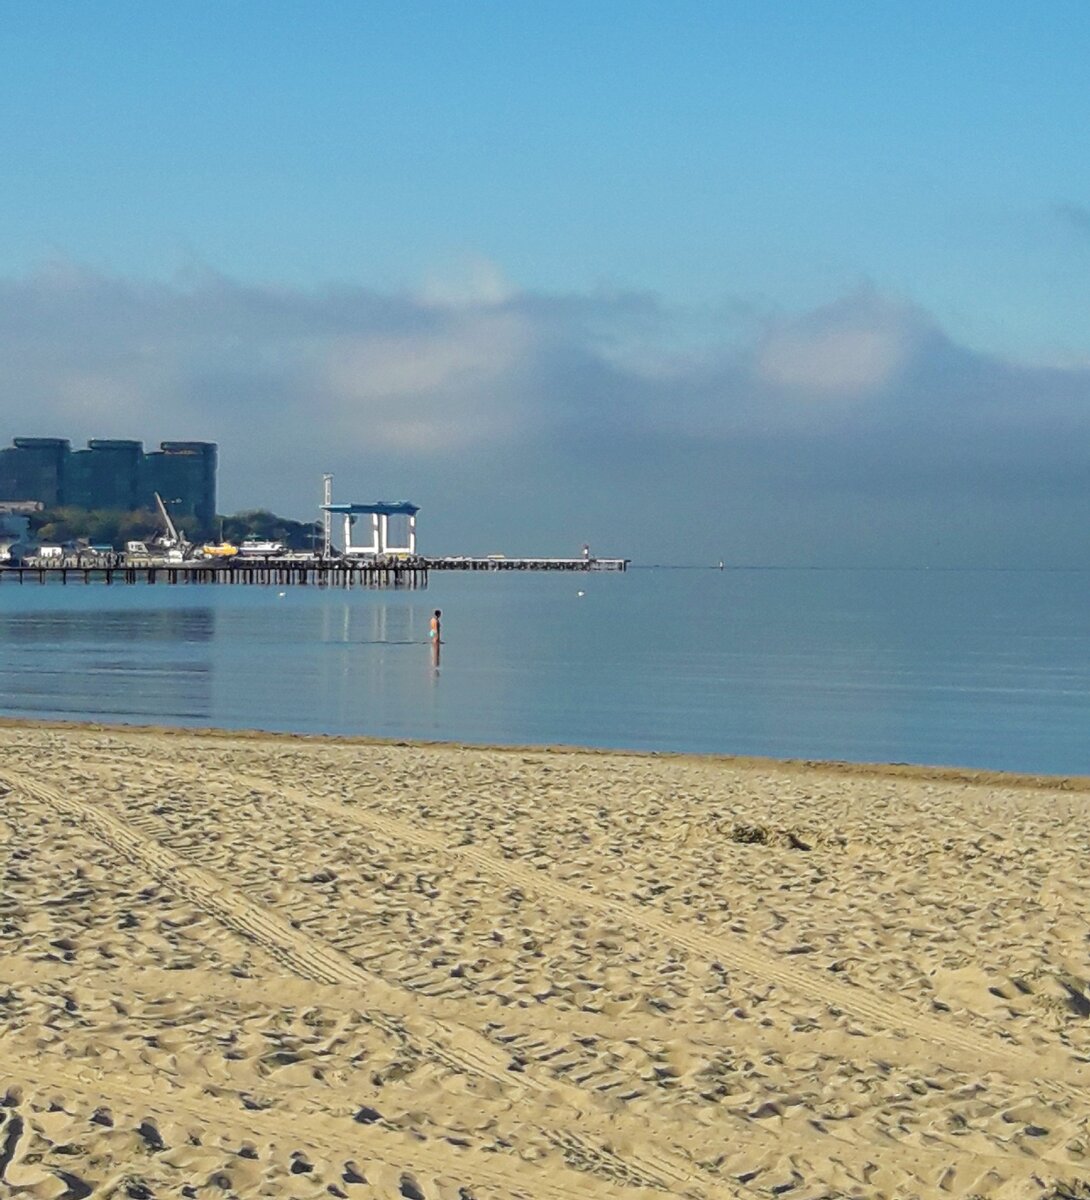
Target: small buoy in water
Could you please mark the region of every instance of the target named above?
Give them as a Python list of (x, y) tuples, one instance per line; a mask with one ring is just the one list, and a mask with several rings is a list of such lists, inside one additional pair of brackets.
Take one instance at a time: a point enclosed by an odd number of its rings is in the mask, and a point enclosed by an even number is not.
[(282, 591), (278, 593), (278, 597), (281, 598), (285, 597), (286, 593)]
[(581, 590), (577, 591), (577, 597), (582, 597), (585, 595), (585, 591)]

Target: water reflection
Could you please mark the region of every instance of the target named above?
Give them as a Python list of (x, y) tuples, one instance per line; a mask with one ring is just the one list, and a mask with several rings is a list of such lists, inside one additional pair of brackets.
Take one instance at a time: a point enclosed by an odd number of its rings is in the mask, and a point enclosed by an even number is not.
[(205, 722), (212, 716), (212, 648), (216, 635), (216, 611), (209, 606), (184, 609), (104, 609), (92, 607), (32, 612), (0, 612), (0, 691), (6, 711), (44, 716), (113, 718)]
[(0, 640), (6, 643), (48, 643), (82, 641), (97, 644), (112, 642), (123, 644), (152, 641), (211, 642), (215, 636), (215, 611), (210, 607), (179, 609), (103, 609), (92, 607), (46, 611), (0, 612)]
[(385, 645), (408, 645), (427, 642), (426, 634), (421, 629), (420, 615), (414, 607), (376, 600), (365, 606), (352, 602), (326, 604), (321, 613), (321, 640), (326, 643), (337, 643), (380, 646)]
[[(1084, 734), (1090, 711), (1090, 618), (1086, 575), (823, 572), (635, 572), (614, 578), (522, 577), (512, 574), (435, 577), (428, 591), (229, 588), (0, 589), (0, 712), (480, 742), (557, 743), (805, 757), (918, 761), (1082, 773), (1090, 769)], [(428, 622), (438, 606), (456, 634), (436, 652), (428, 641)]]

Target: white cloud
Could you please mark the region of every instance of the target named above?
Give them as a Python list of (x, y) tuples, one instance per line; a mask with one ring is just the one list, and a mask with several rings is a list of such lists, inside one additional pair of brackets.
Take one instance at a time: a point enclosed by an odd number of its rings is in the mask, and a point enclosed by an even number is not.
[(490, 260), (476, 256), (468, 256), (444, 270), (433, 273), (421, 290), (421, 301), (427, 305), (442, 308), (476, 307), (501, 305), (514, 297), (516, 293), (499, 266)]
[(917, 320), (915, 312), (864, 295), (854, 300), (844, 301), (770, 329), (756, 348), (755, 371), (762, 381), (819, 398), (828, 397), (856, 398), (888, 387), (911, 355)]
[(396, 334), (360, 332), (335, 338), (314, 347), (329, 418), (336, 421), (342, 435), (361, 445), (424, 455), (465, 450), (509, 437), (518, 430), (521, 403), (518, 395), (506, 385), (506, 378), (532, 350), (533, 330), (517, 312), (460, 312), (431, 327)]
[(844, 329), (812, 333), (786, 332), (772, 335), (760, 349), (757, 360), (758, 375), (766, 382), (812, 393), (829, 393), (852, 397), (887, 386), (905, 360), (907, 347), (903, 338), (891, 331), (868, 329)]

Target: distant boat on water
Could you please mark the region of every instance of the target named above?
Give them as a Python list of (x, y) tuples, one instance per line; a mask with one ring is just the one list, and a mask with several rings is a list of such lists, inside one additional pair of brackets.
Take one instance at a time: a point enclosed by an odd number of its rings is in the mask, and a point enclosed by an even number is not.
[(254, 534), (244, 539), (239, 546), (239, 554), (244, 557), (269, 557), (281, 555), (285, 553), (286, 548), (283, 542), (269, 539), (260, 539)]

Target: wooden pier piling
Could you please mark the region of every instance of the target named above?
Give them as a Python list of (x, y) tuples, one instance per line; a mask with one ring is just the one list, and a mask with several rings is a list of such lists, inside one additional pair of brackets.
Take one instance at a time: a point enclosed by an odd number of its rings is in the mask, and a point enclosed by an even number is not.
[(12, 565), (0, 565), (0, 583), (35, 581), (42, 585), (51, 582), (67, 586), (70, 574), (86, 583), (99, 582), (111, 585), (122, 583), (127, 585), (164, 583), (168, 585), (203, 584), (228, 584), (262, 586), (344, 586), (418, 588), (427, 586), (428, 567), (420, 563), (387, 562), (383, 563), (337, 560), (301, 562), (281, 560), (233, 563), (188, 562), (175, 564), (118, 562), (108, 565)]
[(127, 560), (120, 555), (108, 563), (95, 564), (75, 559), (59, 563), (33, 562), (21, 565), (0, 565), (0, 583), (11, 581), (22, 584), (29, 578), (43, 584), (51, 581), (67, 586), (70, 571), (87, 585), (93, 582), (135, 584), (229, 584), (263, 586), (285, 586), (426, 588), (431, 571), (626, 571), (627, 559), (559, 559), (487, 557), (428, 558), (375, 558), (198, 560), (184, 562)]

